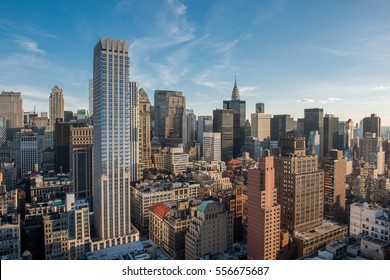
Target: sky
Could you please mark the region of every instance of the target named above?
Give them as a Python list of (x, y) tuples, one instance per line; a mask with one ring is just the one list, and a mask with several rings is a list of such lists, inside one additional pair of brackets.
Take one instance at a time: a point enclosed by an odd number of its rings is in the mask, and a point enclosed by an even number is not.
[(93, 48), (102, 36), (130, 41), (130, 80), (139, 82), (140, 86), (148, 93), (152, 104), (154, 100), (154, 90), (181, 90), (186, 98), (186, 107), (194, 110), (196, 115), (212, 115), (213, 109), (222, 108), (223, 100), (230, 100), (235, 78), (240, 92), (241, 99), (246, 101), (247, 118), (255, 111), (255, 103), (265, 103), (265, 112), (271, 114), (289, 114), (295, 118), (303, 117), (305, 108), (323, 108), (325, 113), (334, 114), (342, 121), (351, 118), (355, 123), (374, 112), (382, 118), (382, 125), (390, 125), (390, 1), (386, 0), (239, 0), (186, 0), (128, 0), (96, 1), (90, 0), (42, 1), (1, 0), (0, 8), (0, 91), (22, 91), (24, 111), (33, 111), (35, 105), (38, 112), (49, 112), (49, 97), (52, 88), (57, 85), (63, 89), (66, 110), (88, 109), (88, 82), (92, 75)]

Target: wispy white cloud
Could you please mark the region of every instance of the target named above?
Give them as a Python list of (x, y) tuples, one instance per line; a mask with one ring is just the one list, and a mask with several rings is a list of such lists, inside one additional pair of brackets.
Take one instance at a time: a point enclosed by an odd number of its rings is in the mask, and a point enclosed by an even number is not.
[(388, 106), (390, 103), (390, 97), (386, 96), (380, 96), (376, 98), (374, 99), (376, 100), (364, 101), (360, 103), (362, 104), (378, 105), (376, 106), (380, 105), (384, 105)]
[(39, 43), (34, 40), (33, 39), (21, 36), (16, 36), (15, 40), (14, 40), (20, 47), (26, 51), (36, 54), (44, 54), (47, 53), (43, 50), (39, 48)]
[(187, 7), (183, 4), (176, 0), (167, 0), (167, 2), (169, 6), (175, 14), (180, 15), (184, 15), (186, 12)]
[(300, 99), (295, 102), (298, 103), (304, 103), (302, 104), (309, 103), (313, 103), (314, 101), (314, 99), (304, 98), (305, 99)]
[(319, 102), (323, 104), (331, 103), (335, 103), (335, 102), (343, 100), (340, 98), (330, 97), (324, 100), (320, 100)]
[(243, 87), (239, 87), (239, 91), (241, 96), (245, 97), (249, 97), (258, 96), (258, 93), (253, 91), (258, 91), (258, 87), (250, 86), (241, 86)]
[(371, 91), (381, 91), (390, 90), (390, 87), (388, 86), (380, 86), (376, 87), (370, 88)]

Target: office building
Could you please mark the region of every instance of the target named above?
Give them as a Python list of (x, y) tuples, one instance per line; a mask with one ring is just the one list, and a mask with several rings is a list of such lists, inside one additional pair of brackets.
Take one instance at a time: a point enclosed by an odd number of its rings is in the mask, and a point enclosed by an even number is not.
[(185, 148), (186, 151), (188, 151), (190, 147), (194, 145), (195, 141), (196, 129), (196, 116), (193, 109), (185, 109), (183, 115), (183, 133), (182, 131), (183, 139), (183, 144)]
[(385, 172), (385, 153), (383, 150), (382, 142), (382, 138), (376, 136), (376, 134), (374, 133), (367, 132), (363, 138), (359, 139), (359, 157), (372, 165), (378, 170), (378, 175), (383, 175)]
[(291, 138), (282, 138), (281, 143), (281, 156), (275, 156), (275, 185), (277, 189), (278, 197), (278, 202), (281, 206), (281, 228), (288, 230), (291, 234), (295, 232), (302, 232), (322, 225), (323, 220), (324, 202), (324, 172), (318, 168), (318, 156), (312, 154), (306, 155), (305, 146), (305, 138), (301, 137), (295, 137)]
[(64, 110), (64, 98), (62, 89), (57, 85), (55, 85), (52, 90), (49, 100), (49, 110), (50, 116), (49, 114), (50, 122), (50, 130), (54, 130), (58, 118), (61, 122), (65, 121)]
[(324, 171), (324, 218), (326, 219), (335, 221), (341, 223), (346, 223), (345, 203), (346, 197), (346, 162), (343, 156), (343, 152), (339, 150), (329, 150), (329, 155), (324, 157), (322, 161), (322, 168)]
[(200, 205), (196, 207), (196, 213), (190, 225), (185, 238), (185, 260), (195, 260), (205, 256), (232, 251), (233, 245), (233, 213), (225, 209), (225, 205), (222, 203), (210, 200), (202, 201)]
[(188, 169), (192, 168), (192, 164), (189, 160), (189, 156), (188, 154), (184, 152), (183, 148), (169, 148), (168, 155), (168, 164), (165, 165), (169, 168), (167, 169), (174, 174), (180, 174), (187, 171)]
[(139, 91), (139, 146), (140, 160), (139, 162), (141, 170), (145, 168), (152, 168), (151, 142), (151, 115), (150, 117), (151, 111), (151, 107), (148, 95), (142, 88)]
[[(213, 132), (213, 123), (212, 116), (200, 116), (198, 117), (197, 126), (197, 135), (196, 139), (200, 144), (200, 148), (202, 154), (203, 151), (203, 133), (206, 132)], [(203, 154), (200, 155), (203, 156)]]
[(271, 119), (272, 115), (271, 114), (257, 113), (255, 114), (251, 114), (251, 136), (257, 138), (261, 141), (265, 139), (269, 139), (270, 138), (271, 130)]
[(383, 208), (373, 204), (363, 203), (355, 203), (350, 206), (350, 220), (349, 224), (350, 228), (350, 236), (353, 237), (358, 238), (362, 236), (369, 236), (373, 238), (385, 241), (390, 241), (390, 220), (389, 215)]
[(222, 160), (226, 162), (230, 161), (234, 156), (233, 146), (234, 144), (234, 133), (233, 129), (234, 125), (234, 116), (235, 114), (233, 110), (224, 110), (218, 109), (213, 111), (213, 132), (217, 133), (221, 133), (221, 152)]
[(154, 123), (155, 133), (153, 134), (161, 139), (159, 140), (165, 140), (168, 145), (174, 146), (182, 142), (182, 119), (184, 111), (186, 106), (185, 102), (185, 98), (182, 93), (183, 92), (176, 91), (156, 90), (154, 94), (154, 108), (155, 112), (154, 117), (155, 122)]
[(16, 145), (17, 156), (15, 159), (15, 164), (18, 169), (20, 169), (20, 174), (23, 178), (29, 172), (35, 171), (34, 170), (35, 165), (38, 166), (38, 134), (31, 131), (31, 130), (24, 129), (20, 132), (17, 132), (15, 141)]
[(338, 149), (339, 145), (339, 118), (331, 114), (326, 114), (324, 118), (323, 119), (323, 131), (324, 129), (323, 136), (323, 154), (324, 156), (329, 153), (332, 149)]
[[(241, 147), (243, 147), (246, 135), (245, 136), (246, 127), (245, 129), (246, 115), (246, 104), (244, 100), (240, 100), (240, 96), (236, 81), (235, 81), (231, 96), (231, 100), (227, 100), (223, 101), (223, 110), (233, 110), (234, 114), (233, 119), (233, 158), (240, 156), (241, 152)], [(214, 132), (219, 132), (221, 131), (216, 131), (214, 128)], [(222, 135), (222, 139), (224, 138)]]
[(376, 137), (381, 137), (381, 118), (379, 117), (375, 114), (371, 114), (370, 117), (367, 117), (363, 118), (363, 136), (365, 136), (367, 132), (371, 133), (375, 133)]
[(311, 131), (309, 135), (308, 142), (308, 151), (317, 155), (318, 157), (320, 154), (320, 136), (318, 131)]
[(317, 156), (322, 157), (323, 153), (324, 134), (323, 125), (323, 109), (321, 108), (313, 108), (309, 109), (305, 109), (304, 112), (304, 132), (306, 139), (307, 142), (311, 131), (318, 131), (320, 136), (320, 152)]
[(221, 133), (213, 132), (204, 132), (203, 135), (203, 159), (208, 162), (215, 161), (221, 161)]
[(255, 108), (255, 113), (265, 113), (265, 108), (264, 103), (256, 103)]
[(271, 119), (271, 140), (274, 141), (280, 141), (281, 137), (285, 137), (294, 133), (294, 120), (290, 115), (286, 114), (287, 115), (274, 115)]
[(73, 111), (64, 111), (64, 118), (63, 122), (70, 122), (75, 120), (74, 114)]
[(276, 259), (280, 248), (280, 220), (281, 208), (277, 201), (277, 190), (275, 187), (275, 178), (274, 159), (271, 155), (258, 158), (258, 169), (248, 169), (248, 255), (248, 259), (257, 260), (269, 260)]
[(135, 179), (131, 177), (131, 138), (130, 123), (136, 121), (130, 118), (130, 89), (129, 76), (130, 72), (129, 41), (110, 39), (103, 37), (94, 48), (93, 81), (94, 122), (93, 129), (94, 163), (94, 194), (93, 198), (94, 216), (94, 222), (97, 235), (101, 241), (102, 245), (108, 247), (133, 241), (139, 239), (139, 232), (131, 225), (130, 186), (130, 182)]
[(77, 121), (80, 122), (84, 122), (84, 123), (86, 122), (88, 117), (88, 113), (87, 110), (83, 109), (78, 109), (77, 112)]
[(20, 92), (12, 92), (14, 91), (7, 92), (3, 91), (0, 95), (0, 116), (5, 118), (6, 122), (7, 132), (7, 140), (13, 140), (16, 132), (24, 127), (23, 118), (23, 105), (21, 94)]
[(16, 260), (21, 259), (21, 243), (20, 222), (15, 224), (0, 224), (0, 259), (5, 260)]
[(55, 125), (55, 155), (56, 153), (55, 162), (55, 171), (58, 173), (69, 173), (70, 169), (70, 157), (71, 127), (84, 127), (84, 124), (80, 123), (74, 123), (56, 122)]
[(75, 198), (79, 199), (83, 198), (87, 200), (90, 206), (90, 210), (92, 211), (93, 185), (93, 128), (85, 126), (83, 127), (70, 127), (70, 177), (73, 182)]

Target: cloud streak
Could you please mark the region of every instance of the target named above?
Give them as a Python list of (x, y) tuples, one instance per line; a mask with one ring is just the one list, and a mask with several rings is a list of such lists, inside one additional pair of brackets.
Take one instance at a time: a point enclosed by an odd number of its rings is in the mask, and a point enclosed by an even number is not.
[(338, 101), (339, 101), (343, 100), (340, 98), (330, 97), (324, 100), (319, 101), (320, 103), (325, 104), (330, 103), (334, 103)]
[(16, 43), (19, 44), (20, 47), (26, 51), (27, 51), (34, 54), (44, 54), (47, 53), (43, 50), (39, 48), (39, 44), (34, 40), (33, 39), (21, 36), (17, 36), (15, 40)]
[(300, 99), (295, 102), (298, 103), (303, 103), (301, 104), (313, 103), (314, 101), (314, 99), (304, 98), (305, 99)]

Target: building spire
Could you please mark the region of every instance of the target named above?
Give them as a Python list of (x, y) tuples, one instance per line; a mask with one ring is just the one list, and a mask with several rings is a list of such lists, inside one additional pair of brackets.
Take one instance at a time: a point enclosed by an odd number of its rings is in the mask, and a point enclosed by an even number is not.
[(233, 89), (232, 94), (231, 100), (240, 100), (240, 96), (236, 81), (236, 74), (235, 77), (235, 81)]

